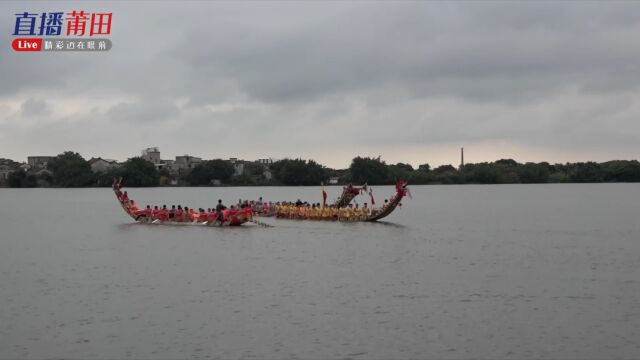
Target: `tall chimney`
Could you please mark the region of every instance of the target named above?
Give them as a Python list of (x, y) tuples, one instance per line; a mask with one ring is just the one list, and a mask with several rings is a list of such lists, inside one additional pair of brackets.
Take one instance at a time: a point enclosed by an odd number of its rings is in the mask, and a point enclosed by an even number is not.
[(460, 168), (464, 167), (464, 148), (461, 148), (461, 161)]

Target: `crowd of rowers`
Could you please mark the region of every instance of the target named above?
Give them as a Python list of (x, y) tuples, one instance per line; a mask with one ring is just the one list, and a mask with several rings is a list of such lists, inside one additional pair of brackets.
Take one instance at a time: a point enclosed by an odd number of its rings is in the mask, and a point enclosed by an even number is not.
[(148, 205), (144, 208), (139, 208), (133, 199), (129, 199), (127, 191), (116, 193), (119, 200), (127, 212), (133, 216), (139, 221), (143, 220), (149, 222), (159, 221), (164, 222), (186, 222), (190, 223), (199, 222), (217, 222), (222, 223), (240, 216), (251, 219), (254, 213), (254, 211), (247, 201), (228, 207), (223, 204), (221, 199), (215, 207), (206, 209), (202, 208), (196, 209), (185, 206), (177, 205), (173, 205), (169, 208), (167, 205), (157, 206), (153, 206)]
[(371, 210), (365, 202), (361, 208), (358, 204), (350, 204), (346, 207), (338, 207), (334, 205), (323, 206), (319, 203), (312, 204), (306, 203), (301, 203), (283, 202), (276, 205), (276, 216), (280, 218), (297, 219), (331, 220), (346, 221), (355, 221), (367, 219), (371, 215)]
[(384, 199), (384, 203), (379, 209), (371, 209), (366, 202), (361, 208), (358, 204), (350, 204), (345, 207), (338, 207), (334, 205), (323, 206), (319, 203), (310, 204), (299, 200), (295, 202), (264, 202), (261, 197), (258, 201), (238, 200), (238, 203), (229, 207), (225, 206), (220, 199), (215, 207), (194, 209), (186, 206), (174, 205), (153, 206), (147, 205), (143, 208), (139, 208), (134, 200), (130, 199), (127, 192), (116, 189), (116, 195), (126, 211), (139, 221), (184, 222), (220, 223), (228, 221), (236, 217), (241, 216), (251, 220), (254, 215), (274, 215), (279, 218), (296, 219), (305, 219), (339, 221), (356, 221), (363, 220), (384, 210), (389, 204), (389, 200)]
[(148, 205), (140, 210), (134, 200), (129, 200), (126, 192), (124, 192), (121, 201), (127, 211), (138, 219), (142, 218), (149, 222), (157, 221), (168, 222), (224, 222), (240, 215), (250, 220), (255, 214), (266, 215), (274, 215), (279, 218), (296, 219), (305, 219), (339, 221), (355, 221), (364, 220), (380, 211), (389, 203), (385, 199), (385, 205), (380, 209), (370, 209), (365, 202), (361, 208), (358, 203), (339, 208), (333, 205), (322, 207), (320, 203), (311, 204), (307, 203), (282, 202), (240, 201), (236, 205), (226, 206), (219, 200), (215, 208), (202, 208), (196, 209), (173, 205), (169, 208), (165, 205), (152, 207)]

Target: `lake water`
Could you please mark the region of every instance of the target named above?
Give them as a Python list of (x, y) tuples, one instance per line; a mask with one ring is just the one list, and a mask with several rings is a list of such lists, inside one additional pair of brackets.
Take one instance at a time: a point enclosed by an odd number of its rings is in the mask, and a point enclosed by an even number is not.
[[(213, 228), (136, 225), (123, 213), (109, 189), (0, 189), (0, 358), (307, 358), (401, 359), (418, 358), (591, 358), (640, 358), (640, 184), (411, 186), (413, 197), (382, 223), (340, 223), (262, 219), (276, 227)], [(175, 188), (127, 189), (140, 206), (148, 203), (211, 207), (220, 197), (227, 202), (262, 196), (267, 200), (321, 199), (318, 187), (275, 187), (271, 188)], [(377, 197), (392, 195), (393, 188), (373, 187)], [(330, 199), (338, 196), (339, 188), (328, 188)]]

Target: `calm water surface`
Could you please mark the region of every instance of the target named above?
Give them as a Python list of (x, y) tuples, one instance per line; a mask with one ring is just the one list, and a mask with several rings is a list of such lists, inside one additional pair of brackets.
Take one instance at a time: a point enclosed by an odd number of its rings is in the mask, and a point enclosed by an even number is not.
[[(381, 224), (352, 224), (262, 219), (276, 227), (209, 228), (136, 225), (123, 214), (109, 189), (0, 189), (0, 358), (352, 358), (356, 359), (461, 358), (639, 358), (640, 348), (640, 184), (589, 184), (581, 185), (412, 186), (413, 197)], [(320, 200), (320, 188), (180, 188), (128, 189), (139, 204), (174, 204), (210, 208), (219, 197), (228, 203), (243, 198)], [(376, 196), (392, 195), (392, 188), (375, 187)], [(330, 198), (338, 196), (339, 188), (329, 188)]]

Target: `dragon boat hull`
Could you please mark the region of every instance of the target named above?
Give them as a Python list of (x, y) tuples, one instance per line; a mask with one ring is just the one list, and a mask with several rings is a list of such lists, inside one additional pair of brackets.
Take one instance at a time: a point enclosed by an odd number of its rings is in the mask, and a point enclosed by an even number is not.
[(147, 221), (145, 217), (142, 218), (135, 221), (143, 224), (154, 225), (158, 225), (181, 226), (207, 226), (211, 227), (232, 226), (239, 226), (249, 221), (249, 219), (243, 218), (237, 218), (227, 221), (221, 223), (217, 222), (185, 222), (165, 221), (155, 220), (151, 221)]
[(192, 221), (162, 221), (158, 219), (148, 219), (145, 214), (137, 214), (130, 211), (128, 203), (122, 201), (122, 198), (118, 195), (122, 188), (118, 182), (114, 182), (113, 190), (119, 203), (127, 215), (131, 217), (135, 221), (142, 224), (153, 225), (185, 226), (207, 226), (212, 227), (235, 226), (239, 226), (252, 220), (244, 214), (239, 214), (231, 216), (227, 220), (221, 221), (204, 222)]
[[(406, 181), (401, 180), (396, 183), (396, 193), (389, 203), (382, 208), (371, 213), (367, 216), (354, 219), (346, 219), (338, 217), (318, 218), (308, 218), (295, 216), (281, 215), (276, 214), (275, 217), (279, 219), (301, 220), (322, 221), (358, 222), (374, 222), (389, 216), (396, 208), (400, 206), (401, 201), (409, 192)], [(361, 188), (354, 188), (350, 187), (345, 189), (335, 206), (344, 207), (348, 205), (362, 189), (366, 189), (366, 185)], [(260, 216), (274, 216), (274, 214), (266, 214)]]

